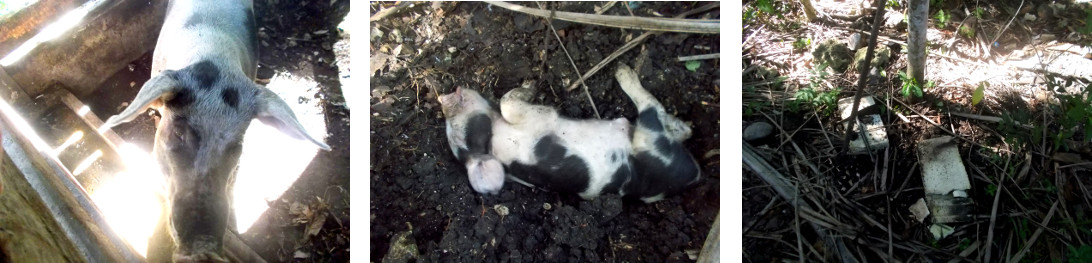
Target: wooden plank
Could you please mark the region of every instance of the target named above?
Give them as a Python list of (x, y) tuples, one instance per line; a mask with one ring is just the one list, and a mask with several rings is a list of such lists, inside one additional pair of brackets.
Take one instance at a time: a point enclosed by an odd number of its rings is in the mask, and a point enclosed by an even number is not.
[[(88, 109), (87, 112), (80, 115), (80, 112), (86, 105), (72, 94), (65, 89), (54, 89), (53, 94), (70, 109), (79, 116), (90, 129), (91, 130), (97, 130), (105, 124), (99, 117)], [(102, 129), (98, 133), (113, 151), (117, 152), (121, 144), (126, 142), (116, 133), (111, 129)]]

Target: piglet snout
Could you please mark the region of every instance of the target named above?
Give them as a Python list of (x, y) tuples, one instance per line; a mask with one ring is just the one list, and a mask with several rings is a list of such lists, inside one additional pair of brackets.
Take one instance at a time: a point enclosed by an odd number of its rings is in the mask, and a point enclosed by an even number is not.
[(485, 154), (477, 154), (469, 157), (466, 164), (469, 180), (472, 187), (475, 191), (484, 194), (496, 194), (503, 186), (505, 179), (504, 169), (501, 163), (491, 155)]

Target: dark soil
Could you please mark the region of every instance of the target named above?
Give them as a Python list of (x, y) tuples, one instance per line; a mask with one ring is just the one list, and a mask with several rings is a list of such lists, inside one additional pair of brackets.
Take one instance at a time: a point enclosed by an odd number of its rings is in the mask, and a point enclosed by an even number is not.
[[(347, 60), (348, 51), (335, 43), (348, 40), (348, 36), (342, 36), (338, 26), (349, 11), (349, 1), (255, 1), (255, 15), (259, 29), (259, 78), (267, 78), (278, 72), (286, 72), (296, 77), (313, 79), (320, 85), (312, 98), (301, 98), (300, 103), (317, 99), (322, 106), (326, 123), (326, 143), (332, 147), (332, 151), (319, 151), (298, 180), (277, 200), (270, 202), (270, 207), (249, 230), (241, 229), (243, 239), (256, 252), (271, 262), (303, 261), (308, 262), (346, 262), (349, 258), (349, 111), (345, 104), (341, 89), (342, 78), (339, 73), (339, 60)], [(122, 103), (130, 101), (150, 75), (151, 56), (150, 52), (113, 76), (95, 93), (82, 100), (87, 102), (96, 115), (104, 118), (120, 112)], [(151, 151), (155, 127), (154, 119), (146, 115), (114, 128), (122, 138), (146, 150)], [(313, 220), (320, 220), (321, 229), (314, 235), (307, 235), (307, 228)], [(298, 103), (295, 99), (287, 103)]]
[[(628, 261), (683, 262), (698, 253), (719, 210), (719, 60), (705, 60), (696, 71), (688, 71), (676, 57), (720, 52), (719, 36), (671, 33), (658, 34), (622, 56), (585, 82), (603, 119), (636, 117), (636, 109), (617, 85), (612, 73), (619, 62), (634, 66), (643, 49), (647, 56), (639, 71), (644, 87), (660, 100), (669, 112), (692, 124), (693, 135), (685, 144), (702, 167), (703, 177), (693, 188), (650, 205), (609, 195), (588, 202), (576, 196), (545, 191), (508, 183), (499, 195), (483, 196), (470, 189), (465, 170), (452, 155), (444, 134), (444, 121), (435, 97), (459, 86), (478, 90), (494, 103), (507, 91), (531, 80), (538, 94), (534, 102), (556, 107), (562, 115), (573, 118), (596, 118), (596, 114), (582, 90), (565, 91), (565, 87), (579, 77), (545, 20), (482, 3), (457, 3), (421, 3), (372, 24), (371, 56), (401, 50), (395, 61), (380, 61), (371, 80), (371, 204), (371, 262), (383, 261), (395, 237), (409, 232), (410, 242), (417, 247), (419, 261), (434, 262), (515, 261)], [(577, 67), (583, 73), (642, 32), (556, 21), (552, 22)], [(634, 16), (653, 16), (653, 12), (669, 17), (699, 7), (706, 3), (646, 3), (632, 5)], [(581, 3), (546, 3), (548, 9), (592, 14), (604, 2)], [(616, 5), (604, 14), (631, 15), (623, 5)], [(396, 3), (372, 3), (370, 13), (392, 6)], [(717, 10), (693, 17), (720, 19)]]

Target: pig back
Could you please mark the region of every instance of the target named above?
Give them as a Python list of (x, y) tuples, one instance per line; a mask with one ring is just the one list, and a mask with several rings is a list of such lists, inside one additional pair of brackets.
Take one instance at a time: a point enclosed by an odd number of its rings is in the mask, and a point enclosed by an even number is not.
[(153, 56), (153, 76), (164, 70), (178, 70), (203, 60), (213, 61), (221, 69), (230, 70), (254, 79), (257, 67), (257, 30), (253, 13), (253, 2), (248, 0), (235, 1), (207, 0), (183, 0), (170, 2), (167, 15), (160, 33)]

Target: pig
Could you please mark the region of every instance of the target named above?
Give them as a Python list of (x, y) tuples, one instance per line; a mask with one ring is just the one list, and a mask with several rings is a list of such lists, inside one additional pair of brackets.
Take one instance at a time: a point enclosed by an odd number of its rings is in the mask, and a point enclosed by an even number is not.
[(578, 120), (560, 116), (555, 109), (542, 105), (535, 105), (527, 102), (534, 92), (526, 88), (512, 89), (501, 98), (499, 113), (475, 90), (457, 88), (455, 92), (439, 96), (446, 122), (446, 134), (451, 148), (457, 159), (465, 165), (472, 188), (479, 193), (488, 194), (499, 192), (507, 178), (530, 187), (539, 187), (560, 192), (575, 193), (585, 199), (592, 199), (607, 192), (636, 197), (647, 203), (658, 201), (668, 194), (676, 193), (697, 180), (700, 174), (696, 161), (681, 143), (690, 136), (690, 129), (685, 123), (666, 113), (657, 100), (641, 86), (634, 72), (623, 64), (616, 75), (625, 92), (638, 107), (640, 112), (637, 125), (632, 125), (625, 117), (608, 120)]
[(271, 91), (255, 83), (257, 67), (257, 39), (252, 1), (183, 0), (171, 2), (154, 51), (151, 79), (145, 82), (130, 105), (120, 113), (108, 119), (103, 126), (110, 127), (130, 121), (148, 108), (156, 109), (159, 113), (152, 153), (167, 181), (167, 204), (166, 227), (174, 247), (171, 260), (178, 262), (226, 262), (222, 239), (227, 231), (236, 232), (233, 213), (230, 206), (232, 187), (246, 129), (254, 118), (297, 139), (308, 140), (324, 150), (330, 150), (329, 146), (307, 133), (287, 104)]

